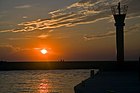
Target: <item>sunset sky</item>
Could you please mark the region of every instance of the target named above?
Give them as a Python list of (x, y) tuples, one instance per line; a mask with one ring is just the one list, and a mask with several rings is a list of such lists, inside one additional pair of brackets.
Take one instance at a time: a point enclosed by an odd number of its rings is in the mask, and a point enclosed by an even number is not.
[[(121, 1), (121, 4), (126, 4), (129, 6), (125, 23), (126, 23), (125, 30), (125, 60), (138, 60), (140, 53), (140, 0), (5, 0), (0, 0), (0, 60), (17, 61), (55, 61), (63, 59), (67, 61), (72, 60), (92, 61), (101, 60), (116, 60), (116, 52), (115, 31), (114, 20), (111, 11), (110, 7), (117, 4), (120, 1)], [(45, 49), (48, 51), (45, 55), (41, 53), (41, 49)]]

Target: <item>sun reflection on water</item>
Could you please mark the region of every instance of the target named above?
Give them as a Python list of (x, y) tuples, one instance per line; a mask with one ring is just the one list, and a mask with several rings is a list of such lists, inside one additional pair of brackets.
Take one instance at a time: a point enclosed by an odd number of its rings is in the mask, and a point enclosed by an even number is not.
[(48, 85), (48, 81), (43, 79), (44, 80), (40, 80), (43, 81), (39, 84), (38, 91), (40, 93), (49, 93), (49, 90), (50, 86)]

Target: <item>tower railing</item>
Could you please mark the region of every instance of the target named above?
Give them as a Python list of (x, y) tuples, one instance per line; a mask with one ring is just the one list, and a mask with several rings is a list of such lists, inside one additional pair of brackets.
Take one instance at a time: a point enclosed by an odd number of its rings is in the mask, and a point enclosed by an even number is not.
[(126, 14), (128, 9), (128, 7), (129, 6), (125, 5), (120, 6), (120, 9), (118, 5), (114, 5), (116, 6), (112, 6), (111, 9), (113, 15), (115, 15)]

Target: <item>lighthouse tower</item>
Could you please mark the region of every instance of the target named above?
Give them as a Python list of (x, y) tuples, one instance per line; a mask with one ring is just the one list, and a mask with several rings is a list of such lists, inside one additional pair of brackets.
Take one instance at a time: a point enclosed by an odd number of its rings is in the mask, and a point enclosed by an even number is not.
[(111, 7), (112, 12), (115, 20), (116, 32), (116, 42), (117, 56), (117, 62), (123, 62), (124, 60), (124, 29), (125, 23), (124, 22), (126, 15), (126, 11), (127, 13), (128, 6), (125, 5), (121, 6), (119, 1), (118, 5), (114, 6)]

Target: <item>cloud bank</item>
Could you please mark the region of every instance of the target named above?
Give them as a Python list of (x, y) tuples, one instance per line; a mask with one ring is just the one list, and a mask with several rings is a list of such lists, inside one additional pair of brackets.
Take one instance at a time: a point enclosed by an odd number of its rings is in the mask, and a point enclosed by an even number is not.
[[(61, 27), (68, 27), (75, 26), (81, 24), (87, 24), (97, 22), (97, 21), (111, 18), (111, 11), (110, 7), (113, 5), (116, 5), (118, 2), (118, 0), (82, 0), (78, 2), (77, 2), (62, 9), (60, 9), (53, 11), (49, 13), (50, 17), (51, 18), (43, 19), (38, 19), (33, 21), (25, 22), (18, 24), (18, 28), (14, 29), (1, 31), (2, 32), (25, 32), (39, 30), (49, 29), (53, 29)], [(15, 8), (28, 8), (31, 6), (27, 5), (22, 5), (24, 6), (18, 6)], [(128, 3), (133, 0), (119, 0), (124, 4)]]
[(5, 58), (6, 57), (11, 55), (18, 51), (19, 49), (14, 47), (11, 45), (0, 45), (0, 60), (4, 60)]
[[(51, 17), (48, 19), (39, 19), (34, 21), (26, 22), (17, 25), (20, 27), (16, 29), (1, 31), (4, 32), (21, 32), (32, 31), (36, 30), (51, 29), (56, 28), (64, 26), (68, 27), (77, 25), (78, 24), (85, 24), (94, 22), (108, 16), (109, 15), (105, 12), (109, 11), (109, 5), (116, 4), (117, 2), (117, 0), (100, 0), (96, 1), (92, 0), (82, 0), (80, 1), (75, 3), (63, 9), (59, 9), (55, 11), (53, 11), (49, 13)], [(15, 7), (16, 8), (28, 8), (31, 6), (29, 5), (24, 5)]]

